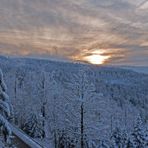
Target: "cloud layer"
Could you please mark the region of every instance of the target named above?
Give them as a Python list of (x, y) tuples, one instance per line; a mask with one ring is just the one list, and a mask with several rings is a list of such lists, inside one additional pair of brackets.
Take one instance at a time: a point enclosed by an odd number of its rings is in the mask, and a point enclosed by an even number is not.
[(51, 56), (75, 60), (82, 60), (95, 50), (103, 50), (105, 55), (110, 55), (109, 64), (134, 65), (144, 65), (148, 66), (148, 16), (147, 18), (148, 10), (148, 1), (134, 0), (84, 0), (75, 1), (71, 0), (12, 0), (14, 1), (6, 0), (0, 0), (0, 54), (31, 56)]

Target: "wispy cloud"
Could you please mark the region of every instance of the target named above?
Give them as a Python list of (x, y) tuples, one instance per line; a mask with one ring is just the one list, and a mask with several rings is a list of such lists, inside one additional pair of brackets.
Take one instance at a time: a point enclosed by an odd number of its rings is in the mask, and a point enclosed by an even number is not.
[(148, 35), (148, 27), (147, 6), (148, 2), (139, 0), (99, 0), (81, 0), (77, 1), (69, 0), (35, 0), (16, 0), (12, 1), (8, 0), (0, 0), (0, 53), (2, 54), (21, 55), (30, 56), (34, 55), (41, 56), (47, 55), (60, 57), (68, 59), (81, 60), (95, 49), (102, 49), (106, 55), (112, 55), (108, 62), (112, 64), (117, 64), (148, 65), (147, 51)]

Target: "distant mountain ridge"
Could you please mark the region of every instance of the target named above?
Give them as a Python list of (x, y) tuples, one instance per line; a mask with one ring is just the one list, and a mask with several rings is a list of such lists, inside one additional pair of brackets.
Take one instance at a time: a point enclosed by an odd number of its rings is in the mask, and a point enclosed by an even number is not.
[(120, 68), (128, 69), (132, 70), (136, 72), (148, 74), (148, 65), (147, 67), (145, 66), (120, 66)]
[[(32, 61), (32, 63), (35, 63), (36, 60), (36, 62), (39, 61), (43, 61), (40, 63), (49, 63), (47, 62), (51, 63), (53, 62), (57, 63), (78, 64), (85, 65), (89, 65), (91, 64), (87, 64), (75, 61), (74, 63), (74, 61), (60, 60), (59, 60), (55, 58), (46, 58), (30, 57), (14, 57), (4, 56), (0, 55), (0, 59), (1, 63), (4, 62), (8, 61), (8, 60), (10, 61), (11, 60), (15, 62), (19, 61), (21, 65), (21, 62), (22, 64), (26, 63), (27, 65), (27, 62), (22, 62), (24, 61)], [(131, 70), (136, 72), (148, 74), (148, 66), (123, 66), (125, 65), (118, 66), (110, 65), (102, 66), (104, 65), (95, 66), (97, 65), (92, 65), (92, 66), (100, 68), (101, 67), (115, 68)]]

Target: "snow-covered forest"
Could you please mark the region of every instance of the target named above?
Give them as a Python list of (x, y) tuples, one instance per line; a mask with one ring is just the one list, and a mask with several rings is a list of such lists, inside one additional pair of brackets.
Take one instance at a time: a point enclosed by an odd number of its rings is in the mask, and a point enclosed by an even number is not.
[[(9, 120), (29, 136), (38, 141), (46, 148), (148, 148), (148, 74), (139, 73), (129, 70), (109, 66), (107, 67), (99, 67), (92, 65), (87, 65), (83, 64), (43, 60), (19, 58), (9, 58), (0, 56), (0, 68), (3, 72), (3, 78), (7, 86), (7, 93), (10, 98), (9, 106), (13, 106), (13, 111), (8, 111), (12, 114), (13, 120)], [(0, 122), (3, 122), (2, 118), (0, 114)], [(1, 86), (0, 89), (0, 98), (2, 97), (1, 92)], [(2, 108), (0, 105), (1, 112), (3, 113)]]

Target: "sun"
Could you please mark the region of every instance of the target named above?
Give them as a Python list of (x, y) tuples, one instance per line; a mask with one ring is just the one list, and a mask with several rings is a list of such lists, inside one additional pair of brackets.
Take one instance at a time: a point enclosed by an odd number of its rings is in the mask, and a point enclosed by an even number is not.
[(95, 54), (91, 55), (84, 58), (90, 63), (93, 64), (100, 65), (105, 63), (107, 59), (109, 59), (110, 56), (101, 55), (97, 54)]

